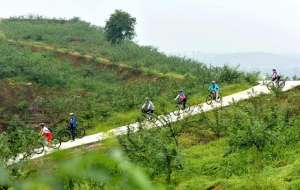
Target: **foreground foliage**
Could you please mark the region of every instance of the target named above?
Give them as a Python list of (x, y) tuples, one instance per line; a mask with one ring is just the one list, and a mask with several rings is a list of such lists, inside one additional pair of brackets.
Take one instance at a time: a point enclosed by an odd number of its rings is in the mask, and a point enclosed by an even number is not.
[(22, 189), (26, 190), (37, 189), (49, 189), (87, 190), (91, 189), (106, 190), (110, 189), (113, 190), (121, 189), (128, 190), (134, 189), (147, 190), (152, 190), (159, 189), (152, 184), (142, 171), (124, 158), (119, 150), (115, 150), (108, 154), (90, 153), (82, 157), (78, 157), (65, 162), (64, 157), (68, 156), (64, 153), (60, 153), (57, 157), (55, 168), (55, 173), (50, 174), (46, 172), (47, 168), (44, 168), (44, 171), (37, 171), (33, 168), (28, 169), (25, 173), (24, 168), (18, 165), (10, 167), (8, 171), (0, 170), (0, 189)]
[[(300, 98), (299, 94), (300, 88), (294, 91), (283, 93), (279, 96), (265, 96), (238, 103), (232, 106), (183, 120), (166, 128), (156, 128), (148, 130), (141, 127), (137, 133), (129, 132), (127, 136), (120, 137), (119, 141), (105, 146), (100, 152), (106, 151), (120, 143), (129, 160), (143, 168), (144, 172), (151, 177), (153, 183), (165, 185), (170, 189), (204, 189), (299, 189), (299, 152), (300, 128), (299, 110)], [(73, 182), (64, 181), (64, 189), (69, 189), (69, 184), (73, 184), (75, 188), (91, 189), (96, 187), (95, 182), (91, 183), (90, 178), (78, 179), (71, 174)], [(64, 173), (59, 169), (65, 167), (60, 165), (54, 168), (50, 167), (53, 163), (60, 163), (52, 157), (39, 161), (49, 173), (54, 174)], [(88, 160), (85, 152), (73, 151), (68, 152), (71, 157), (75, 156), (85, 163), (98, 163), (97, 159), (102, 154), (94, 150), (95, 156)], [(80, 166), (82, 173), (88, 172), (92, 176), (99, 176), (77, 162), (72, 167)], [(119, 178), (120, 172), (111, 172), (111, 179)], [(167, 155), (173, 156), (172, 166), (167, 164)], [(64, 153), (61, 158), (64, 162), (70, 164), (67, 157)], [(110, 183), (108, 181), (106, 188), (111, 189)], [(171, 128), (177, 132), (174, 137)], [(176, 149), (176, 154), (171, 154), (173, 149)], [(172, 172), (168, 173), (169, 166), (171, 166)], [(30, 181), (29, 174), (25, 179)], [(67, 171), (75, 171), (68, 167)], [(169, 174), (171, 180), (166, 180)], [(164, 152), (166, 148), (171, 151)], [(22, 182), (21, 178), (15, 178)], [(121, 186), (115, 186), (117, 190)]]

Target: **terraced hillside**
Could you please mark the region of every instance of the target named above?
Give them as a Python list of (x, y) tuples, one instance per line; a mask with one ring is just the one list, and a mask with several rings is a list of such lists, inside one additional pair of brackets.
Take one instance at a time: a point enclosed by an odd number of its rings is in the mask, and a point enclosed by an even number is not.
[(7, 125), (12, 118), (16, 117), (26, 123), (36, 123), (44, 121), (54, 126), (58, 124), (64, 125), (62, 121), (66, 118), (68, 112), (74, 112), (78, 114), (81, 124), (90, 126), (90, 132), (105, 130), (133, 121), (138, 117), (139, 107), (147, 96), (153, 98), (158, 110), (162, 112), (172, 110), (174, 106), (173, 99), (179, 89), (183, 88), (188, 94), (192, 103), (197, 103), (202, 100), (205, 95), (208, 82), (213, 79), (221, 82), (225, 94), (248, 87), (255, 79), (255, 75), (246, 74), (227, 67), (222, 68), (210, 67), (184, 59), (173, 57), (168, 57), (149, 47), (141, 47), (134, 43), (129, 41), (119, 45), (112, 45), (105, 41), (101, 27), (92, 26), (88, 23), (78, 20), (21, 19), (13, 18), (0, 21), (0, 29), (2, 38), (0, 50), (1, 58), (1, 87), (6, 90), (1, 91), (1, 107), (4, 111), (0, 119), (3, 126)]
[[(86, 127), (89, 134), (110, 129), (134, 122), (140, 117), (140, 107), (146, 97), (151, 97), (156, 107), (156, 113), (161, 114), (173, 111), (175, 107), (174, 99), (180, 89), (184, 89), (191, 105), (203, 102), (207, 94), (207, 86), (211, 80), (217, 80), (221, 85), (221, 91), (224, 96), (247, 88), (257, 82), (257, 75), (243, 72), (227, 67), (214, 67), (183, 58), (169, 57), (152, 47), (144, 47), (130, 41), (113, 46), (105, 40), (102, 28), (77, 19), (66, 20), (58, 19), (47, 19), (38, 17), (26, 18), (21, 17), (1, 20), (0, 25), (0, 137), (0, 189), (11, 187), (19, 189), (141, 189), (147, 190), (168, 188), (197, 189), (199, 184), (192, 182), (198, 174), (205, 179), (211, 177), (210, 169), (204, 167), (210, 163), (195, 163), (202, 168), (195, 167), (199, 173), (195, 172), (192, 164), (200, 160), (190, 149), (197, 146), (206, 146), (201, 143), (227, 142), (229, 132), (228, 128), (210, 128), (211, 122), (206, 123), (202, 116), (192, 118), (158, 130), (145, 130), (109, 141), (100, 146), (94, 145), (58, 153), (36, 162), (19, 163), (11, 166), (6, 165), (8, 160), (26, 151), (29, 155), (42, 139), (34, 126), (43, 121), (55, 131), (65, 127), (69, 112), (76, 113), (80, 126)], [(204, 187), (218, 187), (211, 178), (203, 182)], [(218, 182), (224, 179), (222, 174), (214, 174)], [(228, 120), (232, 115), (226, 114)], [(114, 151), (114, 146), (120, 151)], [(4, 171), (1, 166), (6, 166)], [(228, 121), (228, 127), (232, 124)]]
[[(199, 78), (205, 81), (212, 77), (224, 82), (235, 80), (236, 76), (233, 76), (229, 78), (224, 76), (217, 76), (221, 68), (212, 68), (188, 59), (183, 59), (176, 57), (169, 57), (159, 52), (156, 48), (150, 47), (140, 46), (130, 41), (124, 43), (119, 45), (112, 45), (106, 41), (102, 28), (77, 19), (66, 20), (54, 19), (45, 19), (37, 17), (39, 18), (26, 19), (16, 18), (7, 19), (2, 21), (0, 26), (1, 30), (7, 38), (18, 40), (22, 40), (44, 42), (55, 47), (65, 48), (82, 53), (105, 58), (116, 64), (125, 64), (137, 68), (143, 68), (162, 73), (168, 73), (178, 75), (191, 75), (194, 77)], [(207, 71), (210, 69), (217, 71), (205, 74), (207, 75), (203, 75), (203, 71)]]

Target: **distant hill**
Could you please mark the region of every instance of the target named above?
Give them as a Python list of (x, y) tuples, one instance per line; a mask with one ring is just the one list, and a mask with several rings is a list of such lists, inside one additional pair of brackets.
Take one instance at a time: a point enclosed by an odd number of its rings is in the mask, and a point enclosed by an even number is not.
[(247, 71), (259, 71), (264, 74), (265, 73), (270, 73), (272, 68), (276, 68), (283, 74), (289, 76), (300, 75), (300, 54), (282, 54), (264, 53), (260, 52), (244, 53), (217, 54), (211, 54), (196, 52), (190, 52), (184, 54), (184, 56), (209, 64), (216, 66), (226, 65), (237, 66), (242, 70)]

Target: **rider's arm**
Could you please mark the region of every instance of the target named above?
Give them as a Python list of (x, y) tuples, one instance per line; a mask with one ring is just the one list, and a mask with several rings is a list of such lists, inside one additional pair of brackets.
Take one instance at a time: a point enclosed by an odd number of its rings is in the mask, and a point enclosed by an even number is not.
[(212, 88), (212, 85), (209, 85), (208, 90), (210, 93), (213, 89)]
[(178, 94), (175, 99), (176, 100), (178, 100), (180, 96), (179, 94)]
[(146, 103), (144, 103), (141, 108), (143, 110), (145, 110), (146, 106)]

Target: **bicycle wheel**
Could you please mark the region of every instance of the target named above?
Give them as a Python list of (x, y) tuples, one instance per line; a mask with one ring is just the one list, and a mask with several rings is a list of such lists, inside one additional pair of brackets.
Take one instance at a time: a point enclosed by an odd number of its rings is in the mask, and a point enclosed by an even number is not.
[(187, 103), (186, 102), (185, 110), (183, 110), (187, 113), (190, 112), (191, 108), (189, 104)]
[(176, 111), (174, 111), (174, 115), (177, 116), (181, 115), (180, 114), (181, 108), (180, 104), (177, 104), (176, 107)]
[(274, 87), (274, 82), (270, 82), (267, 84), (267, 88), (270, 90), (272, 90)]
[(218, 103), (221, 103), (222, 102), (222, 98), (220, 94), (219, 93), (218, 99), (217, 97), (215, 101)]
[(285, 84), (285, 80), (281, 80), (283, 81), (280, 81), (278, 85), (279, 85), (279, 88), (284, 88)]
[(61, 145), (61, 141), (58, 139), (53, 139), (51, 147), (55, 149), (59, 149)]
[(45, 148), (43, 143), (41, 141), (39, 144), (38, 142), (38, 147), (33, 150), (33, 153), (38, 154), (42, 154), (43, 153)]
[(211, 95), (208, 95), (206, 99), (206, 103), (209, 105), (211, 105), (213, 101), (213, 99)]
[(68, 131), (64, 131), (60, 133), (59, 136), (59, 141), (62, 142), (66, 142), (70, 140), (71, 138), (71, 133)]
[(149, 122), (152, 122), (156, 127), (160, 127), (164, 125), (165, 122), (166, 124), (166, 121), (165, 120), (160, 118), (156, 115), (152, 115), (152, 120)]
[(262, 83), (262, 85), (267, 85), (268, 80), (267, 82), (267, 80), (263, 80)]
[(85, 136), (85, 132), (86, 133), (84, 128), (78, 128), (77, 131), (76, 137), (79, 138), (81, 138)]

